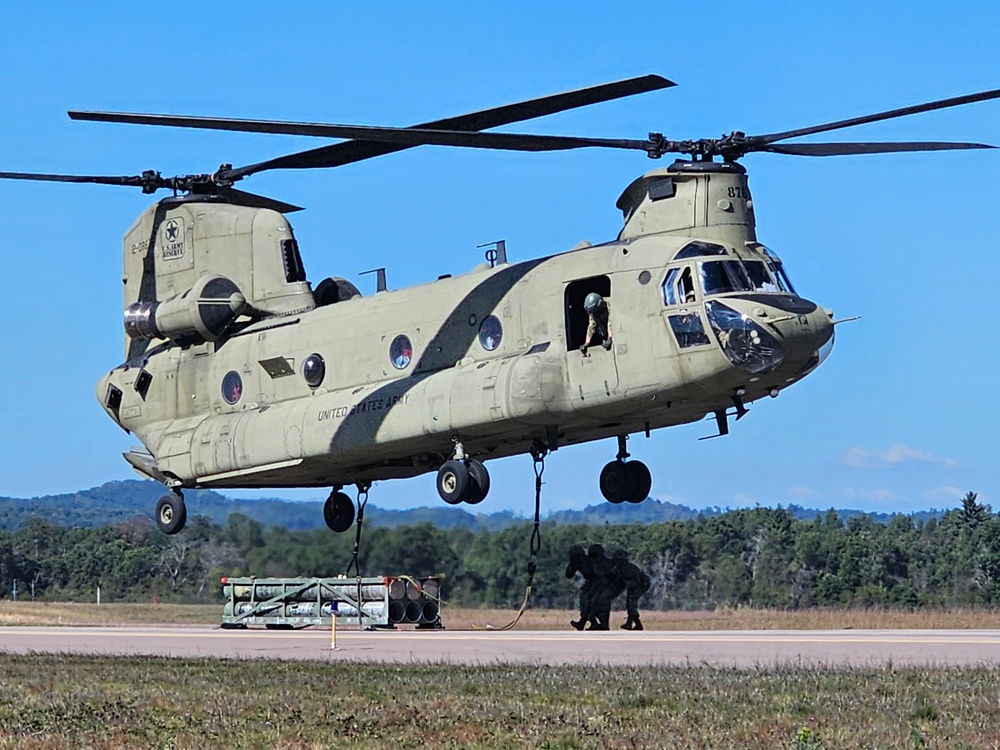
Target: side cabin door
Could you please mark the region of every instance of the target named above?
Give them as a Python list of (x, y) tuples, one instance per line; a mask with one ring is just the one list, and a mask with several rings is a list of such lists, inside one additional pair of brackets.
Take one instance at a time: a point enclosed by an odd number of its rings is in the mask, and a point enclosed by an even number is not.
[(585, 356), (580, 350), (585, 341), (591, 318), (584, 309), (584, 301), (589, 293), (596, 293), (603, 297), (609, 308), (610, 326), (613, 330), (614, 308), (610, 277), (604, 275), (567, 282), (564, 291), (564, 308), (567, 350), (567, 370), (571, 401), (588, 406), (596, 406), (609, 402), (618, 389), (618, 372), (614, 345), (607, 349), (602, 346), (602, 336), (600, 331), (593, 337)]

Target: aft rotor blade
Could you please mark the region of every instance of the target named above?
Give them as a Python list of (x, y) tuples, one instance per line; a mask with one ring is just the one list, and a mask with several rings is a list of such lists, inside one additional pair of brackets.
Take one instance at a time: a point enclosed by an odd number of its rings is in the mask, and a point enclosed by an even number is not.
[(789, 131), (748, 137), (747, 142), (752, 145), (751, 150), (757, 150), (758, 145), (767, 144), (786, 139), (836, 130), (879, 121), (897, 118), (929, 111), (959, 106), (966, 104), (1000, 98), (1000, 89), (991, 90), (887, 111)]
[(8, 179), (78, 183), (104, 184), (111, 185), (140, 186), (145, 185), (143, 176), (97, 176), (29, 173), (9, 172), (0, 172), (0, 179)]
[(475, 148), (524, 151), (545, 151), (597, 147), (648, 150), (649, 141), (561, 136), (555, 136), (414, 128), (400, 128), (224, 118), (146, 114), (112, 113), (99, 113), (101, 119), (117, 122), (161, 126), (334, 138), (342, 138), (395, 144), (404, 146), (435, 145)]
[[(656, 75), (647, 75), (557, 94), (419, 124), (415, 128), (463, 131), (477, 131), (509, 124), (651, 91), (672, 87), (676, 83)], [(227, 171), (228, 178), (237, 179), (262, 171), (276, 169), (324, 168), (340, 166), (409, 148), (408, 145), (360, 140), (352, 140), (292, 154)], [(97, 119), (98, 113), (71, 112), (70, 116), (76, 119)]]
[(770, 144), (754, 149), (760, 151), (792, 155), (817, 156), (856, 155), (886, 153), (932, 151), (974, 149), (992, 149), (997, 147), (989, 144), (944, 142), (900, 142), (896, 143), (820, 143), (798, 144)]
[(284, 214), (296, 212), (303, 210), (303, 208), (296, 205), (229, 187), (220, 191), (220, 194), (227, 197), (234, 203), (238, 205), (259, 208), (264, 208), (274, 210)]

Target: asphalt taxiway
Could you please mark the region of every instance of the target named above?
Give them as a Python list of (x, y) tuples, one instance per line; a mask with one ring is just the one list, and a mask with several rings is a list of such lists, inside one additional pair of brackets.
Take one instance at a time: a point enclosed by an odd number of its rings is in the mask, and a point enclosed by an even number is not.
[(107, 627), (8, 627), (0, 628), (0, 651), (19, 653), (68, 653), (252, 659), (367, 661), (402, 663), (442, 662), (460, 664), (519, 663), (523, 664), (700, 665), (739, 667), (794, 664), (843, 666), (900, 665), (969, 665), (1000, 662), (1000, 630), (674, 631), (613, 632), (408, 630), (370, 632), (338, 629), (336, 650), (331, 648), (331, 631), (317, 628), (293, 631), (229, 630), (207, 627), (155, 626)]

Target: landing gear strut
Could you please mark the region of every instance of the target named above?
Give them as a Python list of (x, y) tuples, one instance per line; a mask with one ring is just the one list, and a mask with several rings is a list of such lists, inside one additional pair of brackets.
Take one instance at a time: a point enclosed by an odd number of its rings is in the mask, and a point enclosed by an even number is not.
[(158, 527), (163, 534), (172, 535), (179, 533), (183, 528), (186, 522), (186, 507), (180, 490), (175, 490), (160, 498), (156, 505), (155, 512), (155, 519)]
[(355, 519), (355, 507), (349, 496), (341, 491), (341, 487), (335, 487), (325, 502), (323, 508), (323, 515), (326, 525), (335, 532), (342, 533), (350, 529)]
[(642, 461), (625, 461), (630, 456), (626, 449), (627, 436), (618, 436), (619, 449), (616, 459), (605, 466), (600, 474), (600, 490), (605, 499), (612, 503), (617, 504), (624, 502), (639, 503), (646, 499), (649, 495), (652, 483), (651, 474), (647, 466)]
[(437, 492), (446, 503), (454, 505), (464, 501), (470, 504), (477, 504), (485, 498), (490, 488), (490, 479), (488, 471), (481, 461), (466, 456), (462, 444), (456, 440), (454, 455), (441, 466), (437, 475)]

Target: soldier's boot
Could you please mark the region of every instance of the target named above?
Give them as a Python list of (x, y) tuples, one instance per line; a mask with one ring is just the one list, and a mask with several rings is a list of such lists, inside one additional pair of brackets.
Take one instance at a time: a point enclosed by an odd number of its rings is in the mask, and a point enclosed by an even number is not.
[(633, 630), (633, 621), (630, 615), (624, 624), (620, 625), (621, 629), (628, 630)]
[(581, 618), (580, 620), (570, 621), (571, 626), (575, 628), (576, 630), (581, 631), (584, 629), (585, 624), (585, 620)]
[(645, 630), (638, 616), (636, 616), (633, 621), (634, 624), (632, 629), (639, 631)]

